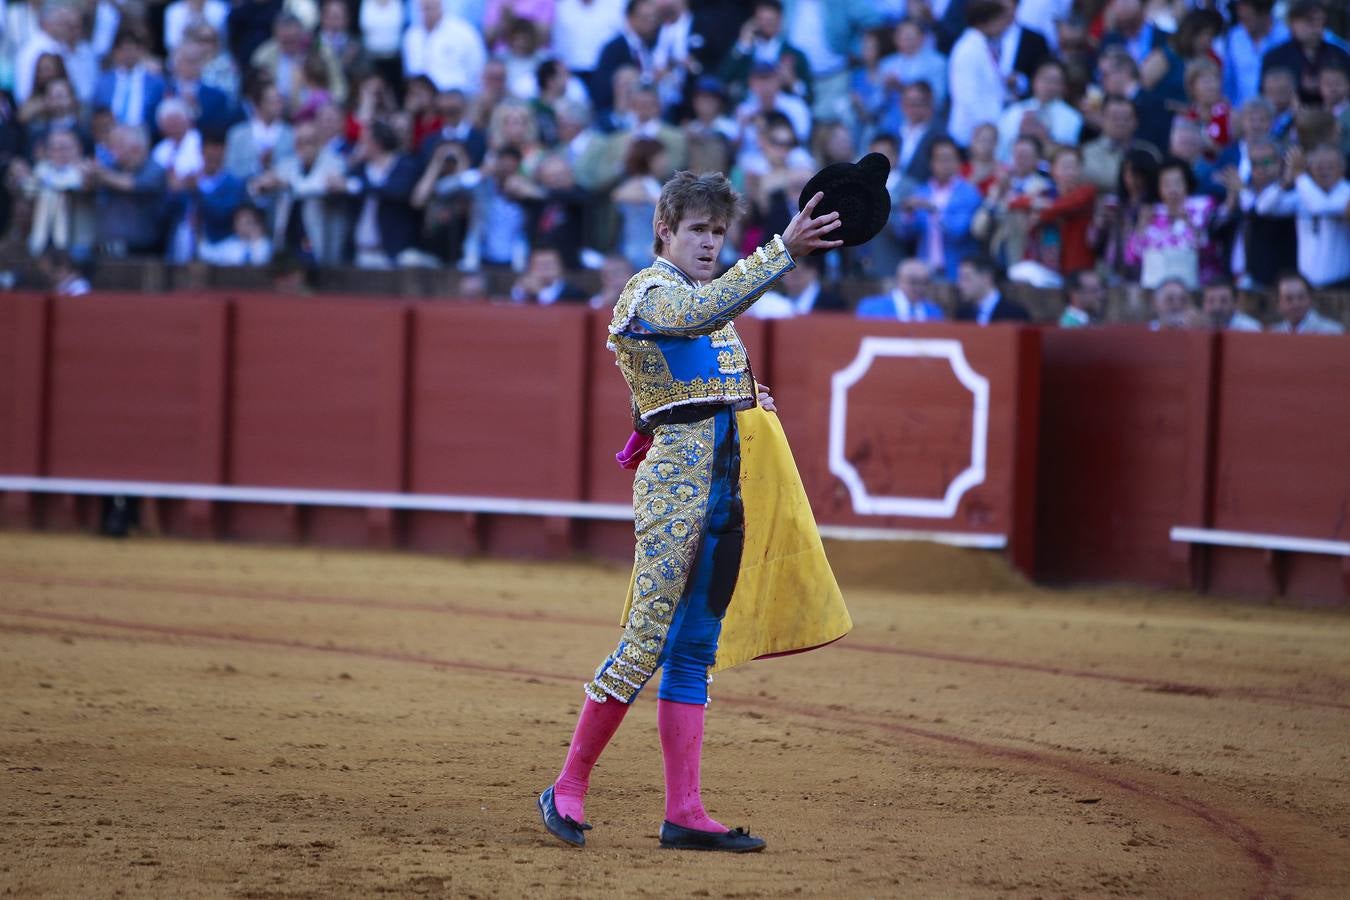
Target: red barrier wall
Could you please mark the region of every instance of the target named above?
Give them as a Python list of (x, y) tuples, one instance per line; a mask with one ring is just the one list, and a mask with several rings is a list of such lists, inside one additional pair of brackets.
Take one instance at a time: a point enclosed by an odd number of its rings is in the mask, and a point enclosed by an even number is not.
[(44, 422), (46, 365), (49, 321), (49, 302), (45, 296), (13, 294), (0, 303), (0, 444), (0, 471), (36, 475), (40, 470), (46, 426)]
[[(586, 439), (583, 413), (586, 401), (588, 312), (574, 308), (536, 309), (492, 306), (420, 305), (414, 310), (412, 388), (409, 397), (409, 492), (565, 500), (582, 500)], [(414, 547), (485, 547), (516, 554), (556, 554), (570, 540), (570, 523), (524, 519), (471, 521), (467, 529), (436, 514), (413, 514), (409, 534)]]
[(198, 438), (203, 323), (210, 301), (187, 297), (169, 306), (150, 297), (118, 296), (93, 305), (78, 298), (60, 298), (52, 302), (47, 404), (52, 413), (46, 436), (45, 470), (58, 477), (180, 481), (195, 481), (209, 474), (201, 471)]
[[(759, 379), (772, 387), (821, 526), (1006, 538), (1013, 563), (1047, 581), (1127, 581), (1344, 604), (1350, 569), (1343, 557), (1190, 545), (1170, 540), (1170, 528), (1187, 526), (1346, 541), (1350, 528), (1350, 338), (915, 325), (818, 318), (741, 324)], [(609, 315), (568, 307), (544, 309), (363, 299), (102, 295), (84, 298), (4, 297), (0, 311), (0, 474), (507, 498), (626, 506), (632, 478), (612, 463), (631, 426), (626, 387), (604, 346)], [(584, 516), (574, 518), (163, 499), (147, 503), (149, 517), (165, 533), (539, 556), (585, 551), (619, 559), (631, 554), (631, 523)], [(0, 509), (11, 527), (92, 525), (97, 498), (8, 492)], [(841, 396), (848, 402), (831, 466), (831, 410)], [(984, 471), (975, 467), (971, 440), (984, 429)], [(839, 477), (851, 467), (870, 501)], [(903, 499), (902, 507), (861, 508), (879, 498)], [(833, 381), (847, 370), (855, 377), (845, 393)], [(865, 347), (877, 354), (850, 370)], [(988, 395), (983, 419), (975, 397)]]
[(1169, 538), (1170, 527), (1203, 523), (1214, 335), (1207, 332), (1152, 333), (1135, 329), (1083, 330), (1047, 330), (1043, 331), (1039, 460), (1041, 487), (1036, 508), (1036, 577), (1053, 582), (1121, 580), (1182, 587), (1190, 580), (1185, 554)]
[[(1031, 506), (1034, 476), (1025, 470), (1018, 486), (1019, 448), (1030, 451), (1018, 423), (1035, 423), (1037, 395), (1024, 389), (1037, 369), (1039, 334), (1006, 326), (978, 329), (955, 326), (860, 322), (838, 317), (773, 322), (774, 390), (814, 510), (822, 524), (956, 533), (1013, 535), (1021, 505)], [(856, 470), (868, 496), (940, 501), (956, 477), (972, 465), (972, 435), (976, 422), (975, 395), (956, 375), (956, 362), (944, 356), (907, 355), (938, 351), (938, 344), (957, 343), (959, 359), (988, 384), (986, 469), (975, 485), (960, 495), (953, 512), (931, 515), (859, 513), (853, 492), (831, 471), (829, 451), (831, 408), (838, 398), (831, 379), (857, 359), (867, 338), (906, 341), (883, 350), (870, 362), (861, 378), (848, 389), (842, 457)]]
[[(1347, 339), (1336, 337), (1232, 334), (1225, 337), (1218, 363), (1218, 392), (1213, 445), (1214, 485), (1207, 526), (1219, 529), (1345, 541), (1350, 539), (1350, 358)], [(1344, 603), (1350, 572), (1350, 559), (1308, 554), (1273, 554), (1257, 549), (1208, 547), (1198, 550), (1197, 579), (1200, 586), (1225, 592), (1259, 595), (1281, 593), (1323, 603)]]
[[(235, 302), (231, 333), (228, 418), (224, 483), (264, 486), (398, 491), (403, 477), (401, 419), (405, 357), (403, 324), (408, 312), (403, 304), (374, 301), (314, 304), (305, 300), (250, 297)], [(227, 536), (287, 539), (303, 534), (337, 543), (358, 544), (366, 540), (365, 512), (319, 510), (260, 504), (228, 505), (224, 527)]]

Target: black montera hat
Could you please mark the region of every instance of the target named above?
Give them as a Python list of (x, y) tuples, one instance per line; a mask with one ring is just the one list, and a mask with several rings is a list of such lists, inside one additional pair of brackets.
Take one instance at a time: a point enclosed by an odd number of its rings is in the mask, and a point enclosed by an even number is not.
[(890, 214), (891, 200), (885, 184), (890, 171), (889, 159), (879, 153), (870, 153), (856, 163), (836, 163), (823, 168), (808, 181), (799, 198), (799, 208), (803, 208), (813, 195), (823, 191), (824, 196), (813, 212), (815, 218), (838, 210), (842, 225), (836, 230), (826, 235), (827, 239), (842, 240), (845, 246), (855, 246), (868, 242), (884, 228)]

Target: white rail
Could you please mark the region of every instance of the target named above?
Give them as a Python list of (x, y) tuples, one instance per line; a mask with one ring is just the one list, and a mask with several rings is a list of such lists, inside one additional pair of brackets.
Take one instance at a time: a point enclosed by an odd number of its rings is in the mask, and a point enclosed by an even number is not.
[(1175, 542), (1237, 547), (1342, 556), (1350, 556), (1350, 542), (1297, 537), (1282, 535), (1176, 526), (1170, 530), (1170, 539)]
[[(591, 502), (389, 492), (286, 488), (22, 476), (0, 476), (0, 491), (94, 495), (115, 495), (229, 502), (333, 506), (537, 516), (553, 516), (597, 520), (632, 521), (631, 505)], [(921, 540), (961, 547), (1002, 550), (1008, 544), (1005, 534), (893, 529), (826, 525), (819, 528), (822, 537), (844, 540)]]

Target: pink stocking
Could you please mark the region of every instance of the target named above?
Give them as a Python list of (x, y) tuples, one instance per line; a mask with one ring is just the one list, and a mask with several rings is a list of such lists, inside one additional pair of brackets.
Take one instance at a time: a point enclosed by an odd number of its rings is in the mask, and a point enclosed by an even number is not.
[(564, 765), (554, 787), (554, 800), (560, 815), (571, 818), (578, 824), (585, 822), (584, 799), (589, 787), (590, 773), (606, 746), (617, 730), (630, 706), (612, 698), (599, 704), (587, 696), (584, 702)]
[(704, 734), (705, 705), (658, 700), (658, 728), (663, 755), (666, 786), (666, 820), (679, 826), (701, 831), (721, 833), (730, 830), (707, 815), (701, 800), (700, 777), (701, 753)]

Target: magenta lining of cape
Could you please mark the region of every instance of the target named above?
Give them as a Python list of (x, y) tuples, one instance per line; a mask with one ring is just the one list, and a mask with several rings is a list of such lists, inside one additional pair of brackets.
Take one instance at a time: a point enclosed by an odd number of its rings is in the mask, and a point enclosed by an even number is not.
[(819, 644), (796, 649), (765, 654), (753, 658), (757, 660), (771, 659), (790, 656), (822, 648), (830, 645), (841, 639), (844, 635)]

